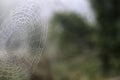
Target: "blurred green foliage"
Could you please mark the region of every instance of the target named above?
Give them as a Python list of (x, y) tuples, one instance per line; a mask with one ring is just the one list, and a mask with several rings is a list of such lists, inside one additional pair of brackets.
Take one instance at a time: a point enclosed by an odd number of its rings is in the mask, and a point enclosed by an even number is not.
[[(81, 54), (85, 47), (85, 49), (87, 48), (89, 49), (95, 46), (95, 44), (93, 44), (93, 41), (95, 41), (95, 39), (97, 36), (93, 34), (95, 32), (93, 27), (92, 27), (85, 23), (87, 22), (83, 21), (85, 20), (81, 18), (77, 15), (73, 13), (68, 14), (70, 13), (66, 14), (56, 14), (56, 17), (54, 19), (55, 23), (58, 23), (57, 29), (59, 29), (56, 31), (61, 30), (58, 28), (62, 28), (62, 31), (61, 32), (57, 32), (53, 34), (60, 34), (56, 36), (59, 36), (59, 41), (60, 39), (59, 44), (60, 44), (59, 46), (61, 47), (59, 47), (64, 55), (66, 57), (73, 58), (75, 56)], [(74, 56), (73, 54), (74, 52)]]
[(92, 80), (97, 77), (100, 77), (101, 75), (101, 69), (100, 67), (101, 63), (99, 59), (98, 58), (99, 52), (98, 39), (98, 35), (97, 28), (88, 24), (87, 24), (85, 20), (76, 14), (74, 13), (59, 14), (58, 12), (53, 20), (53, 25), (52, 25), (50, 33), (51, 35), (50, 39), (52, 42), (56, 42), (57, 40), (59, 50), (57, 51), (58, 55), (57, 57), (58, 57), (53, 66), (54, 69), (52, 70), (55, 70), (55, 80), (77, 80), (81, 79), (82, 80), (86, 80), (90, 79)]
[[(120, 44), (120, 1), (118, 0), (91, 0), (91, 4), (96, 14), (96, 22), (97, 22), (95, 26), (88, 24), (83, 18), (78, 15), (74, 13), (65, 13), (61, 14), (57, 13), (54, 18), (52, 23), (53, 23), (52, 27), (51, 28), (51, 32), (53, 36), (50, 38), (54, 38), (50, 41), (55, 42), (53, 41), (58, 42), (59, 49), (57, 53), (58, 53), (58, 61), (55, 61), (57, 66), (56, 66), (55, 70), (59, 70), (58, 71), (54, 73), (59, 73), (57, 74), (59, 75), (55, 74), (59, 77), (58, 80), (80, 80), (78, 79), (85, 80), (79, 77), (84, 76), (88, 76), (89, 79), (93, 80), (93, 78), (96, 80), (96, 77), (105, 76), (118, 76), (120, 73), (120, 62), (119, 64), (120, 56), (120, 50), (119, 52)], [(77, 79), (73, 79), (70, 77), (74, 76), (75, 75), (80, 78)], [(63, 79), (60, 79), (61, 77), (61, 75)], [(99, 78), (98, 78), (99, 80), (101, 79)]]
[(99, 28), (99, 36), (101, 51), (100, 57), (102, 61), (103, 70), (105, 73), (106, 74), (112, 73), (114, 72), (115, 74), (119, 74), (120, 67), (119, 63), (120, 53), (119, 55), (120, 51), (119, 52), (120, 44), (120, 24), (119, 26), (120, 20), (120, 1), (118, 0), (91, 0), (91, 2), (96, 13), (96, 16)]

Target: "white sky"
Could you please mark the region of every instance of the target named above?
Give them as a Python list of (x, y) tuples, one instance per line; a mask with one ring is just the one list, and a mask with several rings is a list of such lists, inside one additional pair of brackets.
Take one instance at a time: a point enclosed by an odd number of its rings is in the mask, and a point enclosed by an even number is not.
[[(50, 17), (51, 14), (55, 11), (68, 11), (66, 10), (70, 11), (73, 11), (79, 13), (83, 16), (86, 17), (89, 22), (94, 23), (95, 22), (94, 15), (93, 11), (92, 10), (89, 2), (87, 1), (89, 0), (30, 0), (33, 1), (38, 1), (39, 5), (43, 8), (40, 9), (42, 9), (41, 14), (46, 17), (46, 16), (49, 17)], [(0, 3), (0, 8), (2, 5), (4, 9), (2, 10), (6, 10), (7, 9), (8, 11), (11, 5), (13, 6), (13, 3), (17, 2), (18, 3), (20, 2), (18, 1), (22, 1), (24, 3), (23, 1), (27, 1), (26, 0), (1, 0)]]
[(68, 8), (72, 9), (74, 11), (79, 12), (82, 16), (86, 16), (87, 18), (90, 22), (94, 20), (94, 14), (92, 10), (89, 2), (87, 1), (89, 0), (61, 0), (67, 7), (68, 5)]
[[(42, 6), (43, 4), (45, 8), (42, 9), (44, 9), (43, 14), (49, 15), (50, 14), (52, 13), (50, 12), (59, 11), (72, 11), (77, 13), (81, 15), (87, 19), (88, 21), (89, 22), (94, 23), (95, 21), (95, 19), (93, 11), (91, 8), (90, 3), (89, 4), (88, 0), (43, 0)], [(45, 10), (46, 7), (46, 12)]]

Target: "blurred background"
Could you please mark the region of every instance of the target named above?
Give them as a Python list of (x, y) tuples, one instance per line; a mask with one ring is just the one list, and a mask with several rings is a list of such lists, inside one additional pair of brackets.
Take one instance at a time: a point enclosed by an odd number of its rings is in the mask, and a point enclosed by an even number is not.
[[(48, 0), (42, 2), (46, 5), (44, 6), (43, 7), (43, 13), (42, 11), (43, 18), (47, 18), (48, 30), (47, 36), (46, 47), (42, 55), (38, 64), (34, 65), (34, 69), (31, 76), (30, 75), (30, 80), (120, 80), (120, 50), (120, 0), (51, 0), (52, 1)], [(44, 12), (44, 8), (46, 8), (45, 10)], [(6, 80), (10, 80), (12, 79), (8, 79)]]

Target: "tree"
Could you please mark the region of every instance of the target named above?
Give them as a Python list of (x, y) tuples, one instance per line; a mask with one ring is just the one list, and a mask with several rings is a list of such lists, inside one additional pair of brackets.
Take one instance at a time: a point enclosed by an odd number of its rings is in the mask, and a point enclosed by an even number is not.
[(69, 14), (56, 14), (56, 18), (55, 16), (54, 20), (56, 23), (61, 25), (60, 27), (64, 28), (63, 29), (63, 30), (60, 35), (60, 47), (63, 52), (62, 53), (66, 54), (66, 56), (70, 57), (70, 58), (74, 56), (79, 55), (84, 50), (87, 48), (89, 48), (93, 47), (94, 44), (92, 44), (92, 36), (94, 35), (92, 35), (94, 32), (94, 28), (93, 28), (85, 22), (83, 18), (82, 18), (78, 15), (74, 13), (69, 13), (71, 14), (67, 13)]
[[(102, 61), (103, 65), (103, 71), (108, 74), (111, 71), (116, 71), (114, 72), (118, 73), (120, 72), (119, 69), (120, 71), (120, 66), (118, 62), (120, 57), (120, 50), (119, 52), (120, 44), (120, 23), (119, 25), (120, 19), (120, 1), (118, 0), (91, 0), (92, 5), (96, 13), (96, 16), (98, 24), (100, 30), (99, 31), (99, 36), (101, 51), (100, 57)], [(114, 57), (114, 62), (113, 60)], [(115, 63), (117, 64), (114, 64)]]
[[(86, 23), (84, 19), (77, 15), (72, 13), (73, 14), (57, 14), (54, 19), (55, 19), (55, 23), (56, 21), (63, 29), (62, 33), (60, 35), (60, 46), (62, 53), (66, 54), (63, 56), (66, 56), (70, 58), (74, 56), (77, 56), (84, 52), (84, 51), (90, 49), (91, 51), (91, 47), (95, 50), (97, 46), (99, 49), (99, 59), (101, 60), (102, 66), (101, 65), (102, 71), (104, 76), (109, 75), (119, 75), (120, 73), (120, 66), (119, 62), (120, 54), (119, 48), (120, 48), (120, 11), (120, 1), (118, 0), (91, 0), (91, 4), (96, 14), (96, 20), (97, 24), (95, 27), (91, 27), (90, 25)], [(88, 53), (90, 53), (89, 51)]]

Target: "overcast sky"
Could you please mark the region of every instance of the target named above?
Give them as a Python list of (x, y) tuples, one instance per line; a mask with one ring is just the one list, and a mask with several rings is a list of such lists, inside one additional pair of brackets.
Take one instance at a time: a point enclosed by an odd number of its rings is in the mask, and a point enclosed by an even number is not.
[(94, 20), (94, 15), (92, 10), (91, 7), (90, 2), (89, 4), (88, 0), (60, 0), (67, 6), (69, 6), (67, 7), (73, 10), (73, 11), (77, 11), (78, 12), (82, 15), (88, 17), (86, 18), (90, 20), (88, 21)]
[[(49, 17), (50, 17), (51, 14), (55, 11), (73, 11), (78, 13), (81, 14), (81, 15), (86, 17), (89, 22), (95, 22), (94, 15), (89, 2), (87, 1), (89, 0), (29, 0), (32, 1), (40, 1), (38, 2), (41, 7), (42, 11), (41, 10), (41, 14), (46, 17), (46, 16)], [(11, 10), (9, 9), (11, 5), (12, 6), (14, 6), (12, 5), (20, 2), (18, 1), (22, 1), (23, 3), (24, 4), (26, 0), (1, 0), (0, 3), (0, 8), (3, 8), (3, 10)]]
[[(41, 6), (42, 5), (45, 7), (46, 7), (46, 11), (44, 10), (43, 13), (44, 15), (46, 12), (46, 15), (52, 14), (49, 12), (60, 11), (73, 11), (80, 14), (85, 17), (86, 17), (88, 21), (94, 23), (95, 22), (93, 10), (92, 10), (89, 2), (87, 1), (89, 0), (42, 0), (44, 1), (41, 0), (42, 2)], [(43, 10), (44, 9), (45, 9), (44, 7)]]

